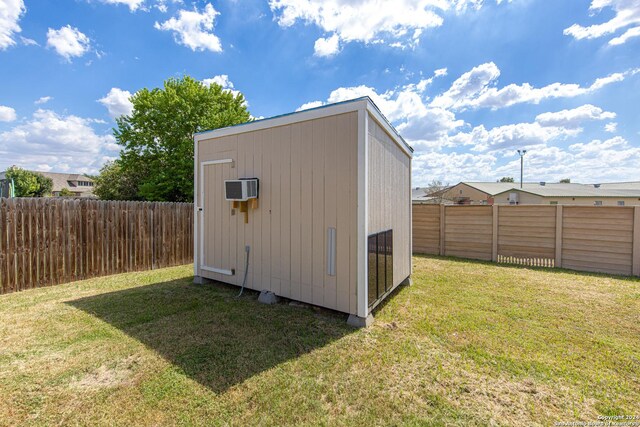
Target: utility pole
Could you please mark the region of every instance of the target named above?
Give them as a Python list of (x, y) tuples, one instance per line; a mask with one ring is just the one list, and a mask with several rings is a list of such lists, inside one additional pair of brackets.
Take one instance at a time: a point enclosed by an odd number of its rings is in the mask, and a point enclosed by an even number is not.
[(527, 150), (517, 150), (518, 154), (520, 157), (521, 162), (520, 185), (521, 190), (523, 187), (523, 160), (525, 153), (526, 155)]

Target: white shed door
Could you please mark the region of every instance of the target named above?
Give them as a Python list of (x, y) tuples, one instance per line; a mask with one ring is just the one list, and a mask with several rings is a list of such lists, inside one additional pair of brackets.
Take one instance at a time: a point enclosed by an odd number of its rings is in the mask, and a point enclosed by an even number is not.
[(228, 276), (234, 276), (236, 267), (236, 234), (237, 228), (235, 218), (232, 214), (232, 202), (226, 201), (224, 191), (224, 180), (237, 179), (237, 173), (235, 167), (235, 151), (223, 152), (224, 159), (205, 161), (200, 163), (200, 198), (199, 203), (200, 213), (200, 268), (203, 270)]

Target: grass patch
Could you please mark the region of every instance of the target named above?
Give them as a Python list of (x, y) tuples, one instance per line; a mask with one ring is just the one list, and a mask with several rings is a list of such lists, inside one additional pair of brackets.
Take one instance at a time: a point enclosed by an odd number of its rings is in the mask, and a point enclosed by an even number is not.
[(595, 420), (598, 415), (636, 415), (640, 404), (640, 280), (539, 269), (515, 268), (485, 263), (430, 257), (414, 257), (414, 286), (400, 289), (377, 311), (375, 325), (363, 331), (348, 328), (344, 314), (282, 305), (262, 306), (251, 291), (238, 300), (236, 288), (223, 285), (193, 286), (189, 266), (101, 278), (0, 296), (0, 425), (230, 425), (548, 425), (556, 421)]

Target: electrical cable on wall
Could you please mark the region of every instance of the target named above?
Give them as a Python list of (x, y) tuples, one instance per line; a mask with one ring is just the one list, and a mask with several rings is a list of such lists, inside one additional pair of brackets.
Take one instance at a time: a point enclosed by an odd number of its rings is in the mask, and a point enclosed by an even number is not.
[(245, 287), (248, 274), (249, 262), (250, 246), (246, 245), (245, 248), (246, 254), (245, 271), (243, 280), (240, 292), (239, 293), (236, 298), (239, 298), (243, 293), (243, 291)]

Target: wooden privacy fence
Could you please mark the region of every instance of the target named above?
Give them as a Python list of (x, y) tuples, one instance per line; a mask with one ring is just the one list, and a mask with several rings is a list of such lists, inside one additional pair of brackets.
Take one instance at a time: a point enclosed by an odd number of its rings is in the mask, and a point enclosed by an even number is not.
[(468, 206), (417, 205), (413, 206), (413, 253), (435, 254), (534, 266), (559, 267), (583, 271), (640, 276), (640, 207), (605, 207), (520, 205)]
[(0, 202), (0, 294), (124, 272), (145, 270), (189, 263), (193, 262), (193, 204), (177, 203), (106, 201), (54, 198), (2, 198)]

